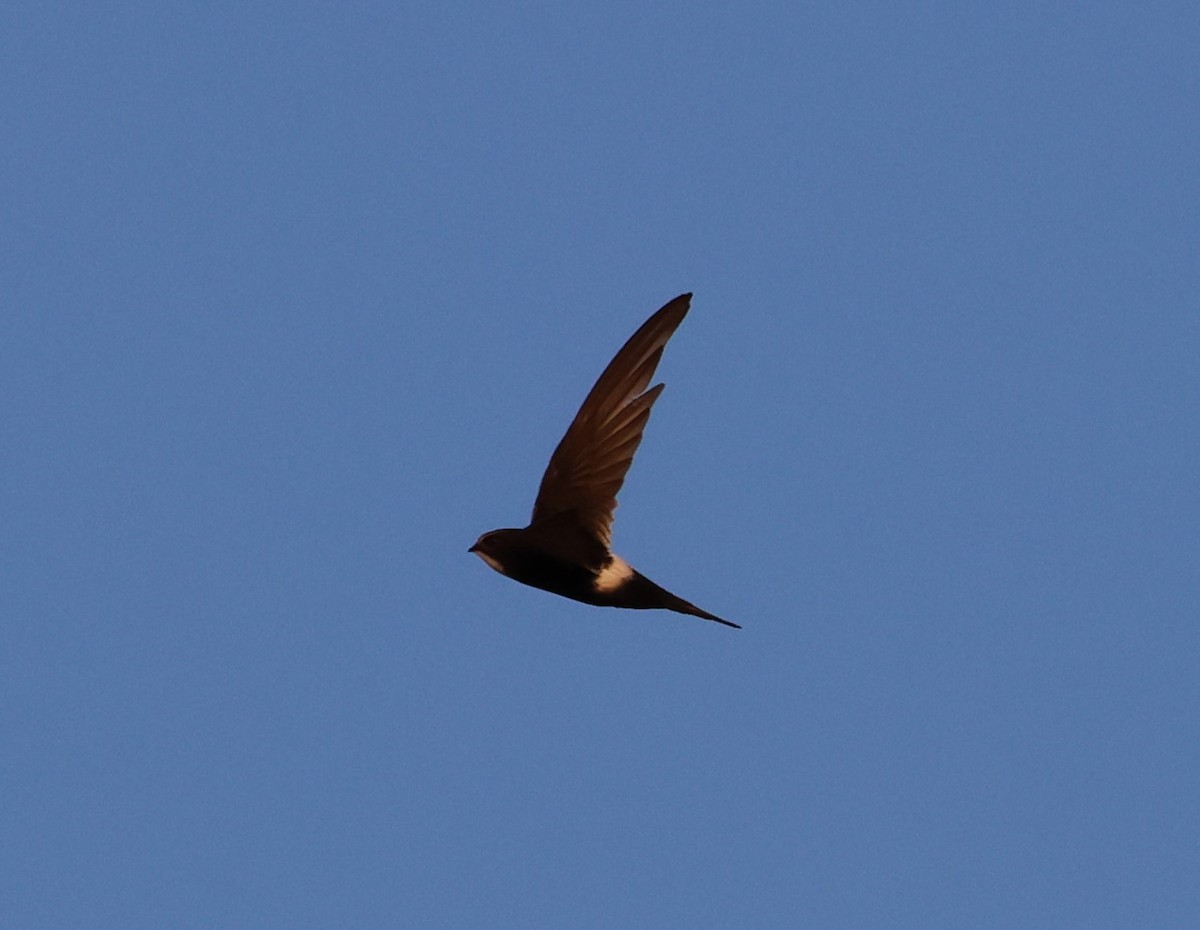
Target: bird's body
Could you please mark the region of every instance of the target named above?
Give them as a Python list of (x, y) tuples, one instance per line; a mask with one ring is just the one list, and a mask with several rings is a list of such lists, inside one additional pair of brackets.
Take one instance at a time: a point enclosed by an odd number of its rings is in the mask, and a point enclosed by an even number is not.
[(647, 389), (665, 345), (687, 313), (691, 295), (686, 293), (663, 306), (634, 334), (600, 376), (553, 455), (541, 482), (530, 525), (522, 529), (498, 529), (482, 535), (470, 549), (492, 568), (516, 581), (589, 604), (637, 609), (667, 609), (738, 627), (668, 592), (638, 572), (611, 550), (611, 526), (617, 495), (637, 449), (652, 407), (665, 385), (659, 384)]

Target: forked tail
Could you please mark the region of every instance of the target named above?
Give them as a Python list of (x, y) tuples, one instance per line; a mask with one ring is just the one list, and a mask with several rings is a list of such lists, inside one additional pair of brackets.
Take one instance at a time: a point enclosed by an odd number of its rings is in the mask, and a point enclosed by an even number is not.
[(635, 571), (635, 581), (630, 591), (644, 603), (628, 605), (635, 607), (659, 607), (712, 621), (737, 629), (742, 629), (740, 625), (712, 614), (681, 598), (664, 589), (640, 573)]

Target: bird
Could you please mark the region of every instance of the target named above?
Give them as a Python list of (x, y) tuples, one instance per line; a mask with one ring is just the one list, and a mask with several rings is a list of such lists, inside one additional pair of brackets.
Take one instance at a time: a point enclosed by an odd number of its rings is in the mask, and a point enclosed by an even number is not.
[(515, 581), (590, 605), (634, 609), (664, 609), (741, 629), (740, 625), (706, 611), (657, 585), (612, 551), (612, 526), (619, 492), (639, 446), (652, 409), (665, 386), (662, 382), (648, 388), (669, 339), (688, 313), (692, 294), (686, 292), (663, 305), (632, 335), (600, 375), (551, 457), (537, 493), (529, 525), (523, 528), (502, 528), (483, 533), (469, 549), (497, 572)]

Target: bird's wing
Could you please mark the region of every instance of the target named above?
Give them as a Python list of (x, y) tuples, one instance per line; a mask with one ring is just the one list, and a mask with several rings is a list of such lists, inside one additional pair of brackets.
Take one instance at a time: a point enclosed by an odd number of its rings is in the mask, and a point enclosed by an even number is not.
[(614, 357), (590, 391), (547, 466), (534, 506), (531, 525), (573, 511), (580, 527), (610, 548), (616, 498), (638, 447), (652, 407), (664, 387), (661, 383), (647, 390), (665, 346), (688, 312), (691, 293), (674, 298), (645, 322)]

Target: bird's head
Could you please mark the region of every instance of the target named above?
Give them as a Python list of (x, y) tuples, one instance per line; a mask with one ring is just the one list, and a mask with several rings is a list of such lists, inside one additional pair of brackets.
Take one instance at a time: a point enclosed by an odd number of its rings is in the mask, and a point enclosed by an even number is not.
[(512, 529), (499, 529), (485, 533), (478, 538), (468, 551), (477, 554), (485, 563), (498, 572), (505, 574), (504, 562), (504, 554), (508, 550), (510, 536), (520, 531)]

